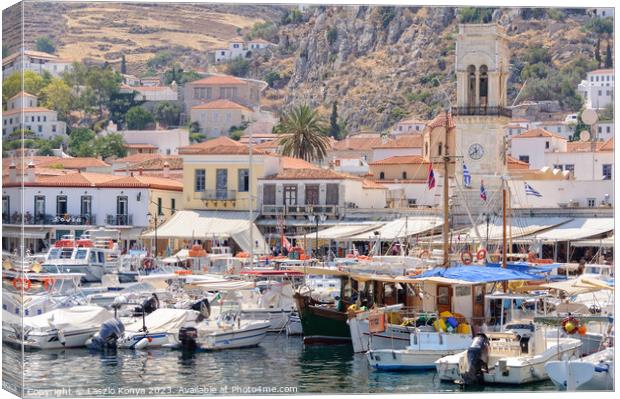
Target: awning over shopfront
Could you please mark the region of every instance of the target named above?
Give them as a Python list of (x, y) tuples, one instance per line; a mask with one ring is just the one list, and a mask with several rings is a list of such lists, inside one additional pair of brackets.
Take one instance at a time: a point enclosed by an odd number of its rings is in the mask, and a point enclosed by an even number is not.
[[(347, 240), (351, 237), (356, 235), (368, 233), (378, 229), (386, 223), (382, 223), (369, 223), (347, 224), (339, 224), (319, 231), (318, 234), (319, 239), (328, 240)], [(311, 232), (306, 234), (306, 237), (311, 238), (316, 237), (316, 232)], [(299, 235), (294, 238), (300, 239), (304, 238), (304, 235)]]
[(43, 230), (39, 228), (34, 229), (27, 227), (23, 229), (23, 231), (21, 227), (10, 227), (4, 226), (2, 229), (2, 238), (14, 238), (35, 239), (45, 239), (47, 234), (49, 233), (49, 229)]
[(574, 241), (569, 244), (573, 247), (591, 247), (614, 248), (614, 236), (609, 237), (601, 238)]
[[(231, 212), (223, 211), (219, 212), (207, 211), (183, 210), (177, 212), (157, 229), (157, 239), (213, 240), (232, 239), (243, 251), (248, 252), (253, 249), (254, 254), (263, 254), (268, 253), (268, 247), (263, 236), (254, 223), (249, 221), (249, 213), (241, 212)], [(152, 230), (142, 235), (143, 239), (154, 239), (156, 231)], [(249, 237), (252, 230), (252, 238)], [(251, 244), (254, 239), (254, 245)]]
[(531, 237), (544, 242), (574, 241), (591, 237), (607, 233), (614, 230), (614, 222), (613, 218), (576, 218), (566, 223), (562, 224), (542, 233), (532, 235)]
[(443, 219), (436, 216), (411, 216), (413, 217), (402, 218), (386, 223), (382, 227), (349, 237), (350, 241), (369, 241), (378, 238), (384, 241), (388, 241), (405, 238), (434, 231), (439, 232), (443, 223)]
[[(533, 236), (533, 234), (568, 222), (572, 219), (557, 217), (522, 217), (516, 218), (507, 224), (506, 229), (507, 234), (511, 234), (513, 238), (528, 236)], [(503, 233), (503, 226), (500, 218), (499, 223), (496, 219), (488, 225), (488, 236), (489, 240), (497, 240), (502, 239)], [(486, 239), (487, 235), (487, 227), (486, 223), (480, 223), (477, 227), (481, 239)], [(471, 228), (468, 233), (470, 240), (476, 238), (476, 232), (474, 228)]]

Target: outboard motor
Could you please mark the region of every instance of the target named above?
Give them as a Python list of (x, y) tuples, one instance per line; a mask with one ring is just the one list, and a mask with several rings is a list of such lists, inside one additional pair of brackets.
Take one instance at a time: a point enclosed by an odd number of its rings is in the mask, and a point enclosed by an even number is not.
[(190, 310), (194, 310), (199, 312), (203, 319), (208, 319), (210, 316), (211, 310), (209, 302), (207, 298), (205, 298), (199, 301), (198, 301), (191, 305)]
[(179, 341), (181, 344), (181, 349), (185, 351), (192, 351), (196, 350), (198, 346), (196, 341), (197, 337), (197, 329), (193, 327), (182, 327), (179, 331)]
[(104, 322), (101, 326), (100, 331), (91, 338), (85, 345), (90, 349), (101, 350), (103, 351), (111, 349), (116, 349), (118, 340), (124, 332), (125, 328), (122, 322), (117, 319), (111, 319)]
[(489, 341), (487, 336), (483, 334), (477, 334), (474, 338), (472, 343), (467, 351), (467, 357), (468, 369), (462, 377), (465, 384), (482, 384), (484, 381), (483, 371), (487, 371), (489, 350)]
[(134, 310), (134, 317), (143, 316), (147, 315), (153, 312), (159, 308), (159, 300), (156, 294), (153, 292), (152, 296), (145, 300), (144, 301), (141, 306), (136, 307)]

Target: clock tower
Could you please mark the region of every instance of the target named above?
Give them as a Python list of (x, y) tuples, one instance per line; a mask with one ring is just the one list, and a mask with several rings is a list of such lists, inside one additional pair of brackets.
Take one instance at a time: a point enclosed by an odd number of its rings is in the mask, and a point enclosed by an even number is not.
[(486, 186), (497, 186), (506, 164), (505, 153), (505, 134), (504, 127), (511, 119), (511, 111), (507, 106), (507, 82), (509, 75), (509, 55), (507, 35), (504, 28), (496, 24), (460, 24), (456, 48), (457, 104), (451, 108), (456, 124), (456, 154), (458, 158), (456, 178), (462, 182), (462, 164), (466, 165), (472, 177), (472, 188), (479, 188), (482, 179)]

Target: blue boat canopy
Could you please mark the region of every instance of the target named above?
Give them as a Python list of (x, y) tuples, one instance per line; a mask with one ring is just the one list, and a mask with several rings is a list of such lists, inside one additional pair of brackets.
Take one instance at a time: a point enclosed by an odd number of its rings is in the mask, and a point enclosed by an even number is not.
[(523, 272), (517, 270), (492, 267), (476, 266), (458, 266), (454, 267), (446, 268), (441, 267), (432, 269), (410, 278), (414, 279), (420, 279), (432, 277), (440, 277), (449, 279), (465, 281), (473, 283), (485, 283), (516, 280), (524, 280), (531, 281), (545, 279), (542, 276)]
[[(558, 268), (562, 265), (558, 263), (548, 264), (543, 264), (534, 266), (529, 264), (526, 262), (507, 262), (507, 269), (515, 270), (526, 273), (548, 273)], [(494, 263), (490, 262), (485, 265), (488, 267), (493, 267), (500, 268), (502, 263)]]

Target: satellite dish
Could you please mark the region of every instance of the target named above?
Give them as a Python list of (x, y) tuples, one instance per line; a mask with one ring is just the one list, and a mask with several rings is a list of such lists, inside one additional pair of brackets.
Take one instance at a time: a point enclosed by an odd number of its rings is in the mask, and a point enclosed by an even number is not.
[(595, 110), (591, 109), (587, 109), (582, 112), (581, 118), (584, 123), (588, 125), (592, 125), (596, 123), (598, 119), (598, 116)]
[(590, 132), (586, 130), (582, 130), (579, 135), (580, 141), (584, 142), (590, 140)]

